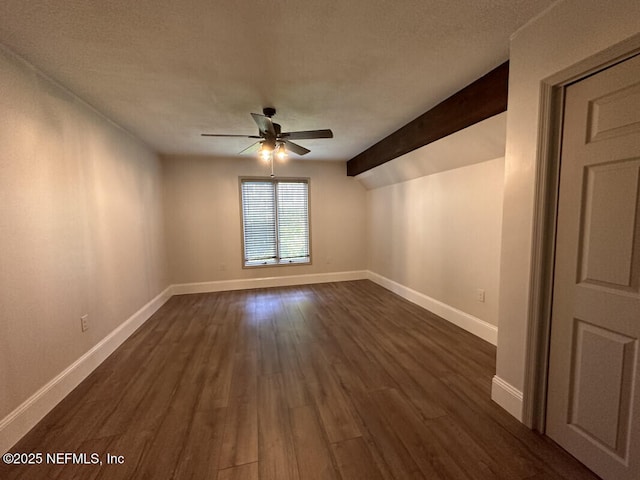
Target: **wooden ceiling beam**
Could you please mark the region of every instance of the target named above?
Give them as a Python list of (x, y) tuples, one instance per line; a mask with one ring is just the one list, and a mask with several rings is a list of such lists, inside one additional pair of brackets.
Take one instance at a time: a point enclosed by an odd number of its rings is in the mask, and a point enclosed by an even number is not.
[(347, 175), (355, 176), (419, 148), (507, 110), (507, 103), (509, 62), (507, 61), (464, 88), (366, 150), (357, 155), (347, 162)]

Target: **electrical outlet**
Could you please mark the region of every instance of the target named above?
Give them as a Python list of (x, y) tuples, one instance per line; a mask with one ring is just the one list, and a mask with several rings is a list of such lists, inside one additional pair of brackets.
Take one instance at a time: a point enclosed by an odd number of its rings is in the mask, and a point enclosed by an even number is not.
[(227, 265), (225, 263), (221, 263), (220, 266), (220, 271), (224, 271), (223, 272), (227, 270)]
[(88, 318), (88, 314), (86, 314), (81, 317), (81, 331), (84, 332), (89, 328)]
[(485, 301), (485, 290), (483, 289), (477, 289), (476, 292), (476, 301), (484, 303)]

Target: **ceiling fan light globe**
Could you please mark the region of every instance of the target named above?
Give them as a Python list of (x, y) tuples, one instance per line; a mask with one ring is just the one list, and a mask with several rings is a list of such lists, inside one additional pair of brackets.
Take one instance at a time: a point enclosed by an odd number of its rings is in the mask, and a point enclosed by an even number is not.
[(284, 160), (288, 157), (288, 154), (283, 144), (281, 144), (278, 148), (277, 152), (276, 154), (278, 159), (283, 161)]
[(268, 149), (263, 148), (259, 153), (261, 159), (265, 161), (269, 161), (272, 155), (272, 151)]

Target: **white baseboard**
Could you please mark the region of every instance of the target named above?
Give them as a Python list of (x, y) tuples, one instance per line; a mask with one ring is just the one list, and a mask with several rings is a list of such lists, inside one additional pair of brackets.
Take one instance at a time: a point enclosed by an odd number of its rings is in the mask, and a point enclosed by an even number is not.
[(492, 400), (521, 422), (523, 418), (523, 393), (496, 375), (492, 380), (492, 389), (491, 396)]
[(0, 421), (0, 452), (4, 454), (15, 444), (66, 396), (86, 378), (112, 353), (165, 303), (171, 296), (171, 286), (166, 289), (146, 304), (81, 357), (36, 392), (13, 411)]
[(497, 345), (497, 327), (476, 317), (430, 297), (371, 271), (367, 271), (369, 279), (374, 282), (441, 317), (471, 333), (494, 345)]
[(179, 284), (173, 285), (172, 290), (173, 295), (239, 290), (250, 289), (313, 284), (319, 283), (335, 282), (368, 279), (367, 271), (353, 271), (313, 274), (297, 275), (243, 279), (195, 283)]

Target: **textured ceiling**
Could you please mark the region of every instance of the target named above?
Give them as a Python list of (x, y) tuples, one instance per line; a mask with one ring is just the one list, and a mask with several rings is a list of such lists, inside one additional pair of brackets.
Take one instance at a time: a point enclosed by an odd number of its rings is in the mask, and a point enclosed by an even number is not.
[(298, 143), (312, 150), (305, 159), (350, 159), (507, 59), (509, 36), (531, 18), (552, 4), (554, 0), (461, 0), (446, 2), (439, 0), (154, 0), (72, 0), (60, 1), (1, 0), (0, 5), (0, 41), (161, 153), (230, 156), (252, 143), (249, 139), (200, 138), (200, 132), (255, 134), (256, 129), (249, 112), (261, 113), (262, 106), (275, 106), (279, 112), (275, 118), (285, 131), (332, 128), (335, 139), (302, 140)]

